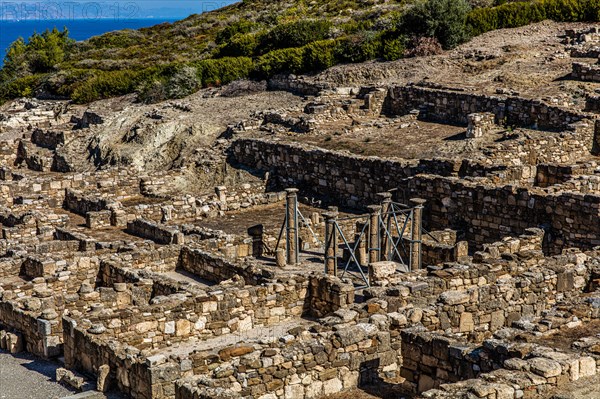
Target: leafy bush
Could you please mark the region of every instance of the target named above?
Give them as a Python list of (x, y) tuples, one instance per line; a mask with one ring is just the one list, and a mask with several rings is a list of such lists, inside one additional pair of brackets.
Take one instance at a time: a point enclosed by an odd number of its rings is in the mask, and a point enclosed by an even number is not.
[(303, 71), (317, 71), (329, 68), (336, 64), (336, 58), (334, 52), (336, 41), (334, 40), (324, 40), (311, 43), (304, 48), (303, 61)]
[(467, 17), (467, 25), (475, 36), (492, 30), (506, 28), (513, 28), (548, 19), (565, 22), (587, 21), (596, 22), (600, 21), (600, 1), (596, 0), (540, 0), (532, 2), (523, 2), (507, 3), (491, 8), (485, 8), (473, 10)]
[(256, 77), (262, 79), (267, 78), (282, 72), (299, 73), (303, 71), (304, 67), (304, 48), (289, 48), (287, 49), (281, 49), (272, 51), (259, 57), (256, 61), (253, 74)]
[(71, 91), (70, 96), (75, 103), (87, 103), (101, 99), (122, 95), (134, 92), (142, 83), (159, 79), (162, 76), (168, 76), (173, 74), (174, 66), (167, 66), (165, 67), (152, 67), (141, 70), (97, 71), (92, 72), (91, 77), (85, 80), (82, 84), (78, 84), (71, 86)]
[(5, 101), (13, 98), (22, 97), (27, 97), (32, 95), (34, 90), (39, 84), (44, 76), (42, 75), (30, 75), (22, 78), (15, 79), (0, 86), (0, 100)]
[(488, 31), (503, 28), (512, 28), (526, 25), (533, 22), (538, 22), (547, 19), (543, 7), (537, 3), (520, 3), (507, 3), (498, 7), (473, 10), (467, 18), (467, 26), (469, 26), (472, 34), (477, 35), (484, 33)]
[(189, 66), (185, 66), (180, 69), (172, 76), (168, 80), (166, 87), (166, 94), (168, 98), (183, 98), (197, 91), (201, 87), (201, 82), (198, 78), (198, 72), (196, 68)]
[(405, 50), (405, 41), (404, 37), (398, 37), (394, 38), (384, 39), (383, 44), (382, 52), (381, 57), (387, 61), (392, 61), (400, 59), (404, 56)]
[(254, 55), (260, 43), (260, 38), (255, 34), (238, 34), (225, 43), (218, 51), (217, 56), (222, 57), (226, 56), (230, 56), (234, 57), (243, 56), (250, 57)]
[(157, 103), (168, 99), (168, 94), (165, 82), (162, 80), (154, 80), (143, 82), (138, 86), (137, 91), (137, 100), (144, 103), (149, 104)]
[(226, 84), (238, 79), (248, 77), (253, 68), (253, 63), (251, 58), (245, 57), (226, 57), (219, 59), (211, 59), (203, 60), (193, 64), (197, 68), (198, 76), (201, 80), (203, 86), (210, 86)]
[(353, 63), (362, 62), (379, 57), (381, 52), (381, 36), (373, 32), (363, 32), (363, 33), (346, 37), (339, 40), (335, 50), (336, 59), (337, 59), (341, 62)]
[(71, 95), (72, 99), (75, 103), (87, 103), (109, 97), (133, 92), (137, 85), (137, 75), (134, 71), (128, 70), (123, 71), (98, 72), (94, 77), (88, 80), (74, 90)]
[(466, 41), (469, 37), (465, 22), (471, 8), (469, 4), (466, 0), (420, 0), (411, 7), (402, 18), (399, 27), (400, 31), (408, 35), (412, 35), (430, 37), (434, 37), (438, 39), (444, 49), (451, 49)]
[(314, 41), (318, 41), (323, 40), (329, 37), (329, 32), (332, 26), (331, 22), (327, 20), (303, 20), (294, 22), (286, 23), (277, 26), (267, 33), (262, 40), (261, 47), (262, 53), (277, 49), (297, 47), (301, 47)]
[(246, 20), (242, 20), (235, 23), (233, 23), (227, 26), (221, 31), (217, 33), (215, 40), (217, 44), (222, 44), (228, 41), (237, 35), (241, 34), (245, 34), (249, 33), (259, 25), (254, 22)]
[(125, 29), (120, 31), (109, 32), (101, 35), (90, 38), (87, 44), (88, 45), (95, 48), (115, 48), (113, 47), (122, 48), (130, 46), (139, 45), (144, 36), (138, 31), (129, 29)]

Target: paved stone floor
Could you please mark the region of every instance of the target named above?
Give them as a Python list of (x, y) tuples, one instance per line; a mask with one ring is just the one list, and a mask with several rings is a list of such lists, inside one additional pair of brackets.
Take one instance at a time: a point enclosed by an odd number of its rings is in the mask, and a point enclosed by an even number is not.
[(65, 397), (73, 394), (72, 392), (54, 381), (55, 371), (60, 366), (56, 363), (45, 361), (28, 354), (22, 353), (14, 356), (0, 350), (0, 399), (52, 399)]

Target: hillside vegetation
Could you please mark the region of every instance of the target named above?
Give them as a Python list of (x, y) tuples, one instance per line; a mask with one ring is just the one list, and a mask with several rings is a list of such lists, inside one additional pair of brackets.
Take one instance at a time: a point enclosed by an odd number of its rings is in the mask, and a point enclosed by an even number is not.
[(455, 47), (473, 36), (495, 29), (521, 26), (546, 19), (561, 21), (600, 21), (600, 0), (542, 0), (509, 2), (497, 0), (245, 0), (219, 10), (189, 17), (172, 24), (165, 23), (149, 28), (111, 32), (82, 42), (75, 42), (68, 37), (68, 31), (54, 30), (32, 35), (28, 40), (18, 39), (7, 51), (4, 66), (0, 71), (0, 101), (42, 93), (69, 98), (80, 104), (127, 93), (137, 92), (141, 101), (150, 102), (183, 97), (203, 87), (220, 85), (242, 78), (264, 79), (280, 73), (306, 73), (319, 71), (340, 63), (352, 63), (375, 59), (388, 60), (433, 54)]

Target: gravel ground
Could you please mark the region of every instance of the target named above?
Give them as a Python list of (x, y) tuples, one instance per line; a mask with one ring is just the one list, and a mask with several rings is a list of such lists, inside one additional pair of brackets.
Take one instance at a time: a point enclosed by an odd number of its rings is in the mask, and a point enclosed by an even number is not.
[(58, 364), (38, 359), (32, 355), (23, 353), (13, 356), (3, 351), (0, 351), (0, 399), (53, 399), (71, 395), (74, 393), (54, 381), (55, 371), (59, 366)]

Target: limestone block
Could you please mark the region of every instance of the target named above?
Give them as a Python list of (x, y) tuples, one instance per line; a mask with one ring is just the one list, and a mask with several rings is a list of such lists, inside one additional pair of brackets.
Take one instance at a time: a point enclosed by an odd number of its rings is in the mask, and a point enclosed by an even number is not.
[(298, 384), (294, 385), (289, 385), (284, 388), (284, 399), (292, 399), (303, 398), (304, 396), (304, 386), (300, 385), (301, 384)]
[(389, 283), (388, 279), (396, 273), (397, 263), (388, 261), (383, 261), (381, 262), (376, 262), (369, 264), (369, 280), (372, 285), (386, 285)]
[(326, 395), (331, 395), (337, 393), (338, 393), (342, 390), (343, 386), (342, 381), (338, 378), (333, 378), (323, 382), (323, 394)]
[(75, 375), (72, 371), (62, 368), (58, 368), (56, 371), (56, 381), (70, 386), (75, 389), (79, 391), (83, 390), (84, 386), (87, 383), (83, 377)]
[(191, 330), (191, 324), (188, 320), (184, 319), (181, 319), (176, 322), (176, 336), (186, 336), (190, 334)]
[(472, 313), (467, 312), (463, 312), (460, 316), (460, 320), (459, 329), (460, 332), (469, 332), (474, 330), (474, 324), (473, 317)]
[(19, 353), (23, 351), (23, 344), (24, 344), (22, 336), (20, 333), (10, 333), (10, 332), (6, 334), (6, 349), (9, 353), (14, 354)]
[(107, 392), (110, 388), (109, 380), (110, 368), (108, 365), (104, 364), (98, 368), (97, 383), (96, 389), (101, 392)]
[(546, 378), (555, 377), (561, 374), (562, 369), (559, 363), (555, 361), (546, 358), (536, 357), (528, 361), (530, 366), (530, 370), (536, 374)]
[(470, 300), (470, 295), (468, 292), (460, 290), (453, 290), (451, 291), (447, 291), (442, 293), (439, 298), (440, 302), (444, 303), (448, 305), (456, 305), (468, 303)]
[(594, 359), (594, 358), (587, 356), (586, 357), (582, 357), (579, 362), (579, 375), (580, 377), (584, 377), (591, 376), (596, 374), (596, 363)]

